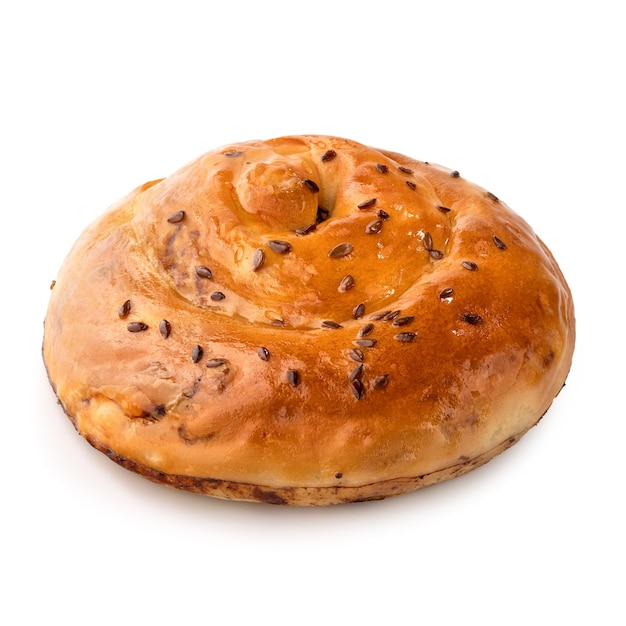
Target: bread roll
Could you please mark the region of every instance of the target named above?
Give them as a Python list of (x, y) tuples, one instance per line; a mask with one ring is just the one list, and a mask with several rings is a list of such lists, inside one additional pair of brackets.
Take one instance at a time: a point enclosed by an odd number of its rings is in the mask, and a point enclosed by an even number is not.
[(54, 283), (45, 322), (43, 354), (51, 385), (78, 432), (93, 446), (124, 467), (164, 485), (221, 498), (293, 505), (321, 505), (377, 499), (407, 492), (467, 473), (514, 444), (543, 416), (566, 381), (574, 350), (575, 324), (572, 295), (552, 254), (523, 220), (492, 193), (465, 180), (456, 171), (336, 137), (308, 135), (232, 144), (209, 152), (168, 177), (139, 186), (84, 231), (67, 256)]

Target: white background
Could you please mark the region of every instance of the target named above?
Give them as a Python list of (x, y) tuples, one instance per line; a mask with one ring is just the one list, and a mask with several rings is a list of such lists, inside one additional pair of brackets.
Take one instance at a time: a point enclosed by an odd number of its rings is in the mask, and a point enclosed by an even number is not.
[[(458, 624), (624, 624), (624, 450), (626, 439), (624, 400), (624, 292), (625, 162), (624, 31), (618, 2), (401, 2), (266, 2), (6, 2), (0, 10), (0, 170), (2, 213), (2, 399), (0, 453), (2, 478), (0, 622), (7, 625), (44, 623), (83, 624)], [(69, 248), (84, 227), (120, 197), (143, 182), (169, 174), (206, 151), (231, 142), (303, 133), (334, 134), (448, 166), (499, 196), (526, 219), (554, 252), (573, 290), (577, 309), (578, 343), (569, 382), (545, 419), (514, 448), (467, 476), (396, 499), (321, 509), (289, 508), (211, 500), (154, 485), (116, 466), (79, 437), (56, 403), (41, 361), (40, 348), (50, 283)]]

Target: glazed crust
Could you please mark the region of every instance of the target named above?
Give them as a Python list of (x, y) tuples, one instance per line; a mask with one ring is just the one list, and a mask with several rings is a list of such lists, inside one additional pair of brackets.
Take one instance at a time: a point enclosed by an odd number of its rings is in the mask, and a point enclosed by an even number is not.
[(576, 338), (572, 296), (555, 260), (524, 220), (492, 194), (445, 168), (335, 137), (299, 136), (233, 144), (208, 153), (169, 177), (140, 186), (87, 228), (69, 253), (55, 281), (45, 322), (43, 353), (49, 377), (62, 406), (81, 435), (119, 464), (162, 484), (217, 497), (299, 505), (322, 505), (387, 497), (456, 476), (482, 464), (519, 439), (544, 414), (567, 379)]

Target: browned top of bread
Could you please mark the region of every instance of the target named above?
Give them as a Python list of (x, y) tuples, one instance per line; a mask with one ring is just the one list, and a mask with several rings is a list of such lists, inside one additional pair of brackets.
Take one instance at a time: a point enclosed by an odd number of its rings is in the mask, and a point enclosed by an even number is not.
[(571, 364), (575, 335), (572, 297), (554, 258), (525, 222), (494, 195), (445, 168), (330, 136), (296, 136), (234, 144), (209, 152), (167, 178), (147, 183), (129, 194), (83, 232), (57, 276), (45, 323), (44, 358), (55, 392), (80, 433), (119, 462), (155, 480), (223, 497), (242, 497), (308, 504), (320, 504), (387, 495), (417, 487), (426, 475), (445, 478), (460, 464), (470, 470), (474, 459), (487, 459), (538, 421), (564, 383)]

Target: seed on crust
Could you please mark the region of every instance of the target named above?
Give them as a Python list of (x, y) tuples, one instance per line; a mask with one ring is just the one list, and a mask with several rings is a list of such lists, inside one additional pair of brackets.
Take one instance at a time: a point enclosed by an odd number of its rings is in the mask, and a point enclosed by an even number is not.
[(380, 209), (379, 211), (378, 209), (377, 216), (381, 219), (386, 220), (390, 217), (389, 213), (388, 213), (382, 209)]
[(365, 390), (364, 386), (361, 380), (355, 379), (350, 382), (351, 389), (354, 395), (357, 400), (361, 400), (364, 396)]
[(364, 303), (360, 303), (356, 306), (355, 306), (352, 312), (353, 316), (354, 319), (358, 319), (362, 318), (365, 312), (365, 307)]
[(416, 333), (412, 332), (405, 332), (397, 334), (393, 338), (401, 342), (406, 343), (413, 342), (416, 336)]
[(219, 301), (223, 300), (227, 296), (222, 292), (217, 291), (212, 293), (211, 292), (210, 299), (214, 301)]
[(133, 322), (130, 322), (127, 326), (128, 331), (133, 333), (140, 332), (144, 331), (148, 329), (148, 327), (145, 323), (137, 321)]
[(384, 374), (377, 377), (373, 380), (371, 385), (373, 389), (381, 389), (388, 385), (388, 380), (389, 376), (388, 374)]
[(495, 236), (493, 238), (494, 243), (499, 249), (503, 250), (507, 249), (507, 246), (499, 237)]
[(257, 349), (257, 353), (260, 359), (264, 361), (268, 361), (270, 357), (270, 353), (268, 349), (265, 347), (261, 346)]
[(438, 260), (442, 259), (444, 255), (441, 251), (432, 249), (428, 251), (430, 257), (436, 260)]
[(496, 203), (499, 203), (499, 199), (496, 195), (491, 192), (488, 191), (487, 193), (487, 197), (491, 200)]
[(371, 198), (371, 199), (364, 201), (357, 205), (357, 208), (364, 210), (372, 207), (376, 204), (377, 200), (376, 198)]
[(338, 289), (339, 292), (346, 292), (354, 287), (355, 283), (354, 278), (350, 275), (346, 275), (340, 282)]
[(479, 314), (467, 312), (462, 314), (461, 317), (464, 321), (472, 325), (477, 325), (481, 323), (482, 322), (482, 318)]
[(171, 325), (169, 321), (165, 319), (163, 319), (159, 324), (159, 328), (160, 334), (164, 337), (162, 338), (167, 338), (170, 336), (171, 332)]
[(196, 345), (192, 350), (192, 360), (194, 363), (198, 363), (201, 359), (204, 353), (203, 349), (200, 345)]
[(382, 318), (381, 317), (382, 321), (392, 321), (396, 319), (400, 314), (402, 310), (393, 310), (395, 311), (390, 311), (386, 312)]
[(279, 240), (268, 240), (268, 245), (275, 253), (280, 254), (284, 254), (290, 251), (292, 247), (290, 243), (285, 241)]
[(310, 190), (315, 193), (319, 192), (319, 187), (317, 183), (310, 179), (305, 179), (304, 181), (304, 185)]
[(404, 173), (407, 174), (412, 174), (414, 173), (413, 170), (407, 167), (402, 166), (398, 166), (398, 169)]
[(360, 338), (364, 337), (368, 335), (373, 331), (375, 327), (373, 323), (368, 323), (363, 326), (363, 328), (362, 326), (358, 332), (358, 337)]
[(462, 266), (466, 269), (470, 271), (475, 271), (478, 269), (478, 265), (475, 262), (471, 261), (463, 261)]
[(407, 180), (406, 183), (406, 184), (411, 190), (415, 190), (417, 187), (417, 185), (412, 181)]
[(392, 325), (397, 327), (404, 326), (409, 324), (414, 320), (414, 316), (402, 316), (404, 317), (399, 317), (394, 320), (393, 319)]
[(181, 210), (178, 211), (172, 214), (167, 218), (167, 222), (174, 224), (183, 221), (185, 217), (185, 211)]
[(224, 365), (228, 362), (226, 359), (222, 358), (212, 358), (207, 361), (206, 366), (208, 368), (216, 368)]
[(346, 256), (350, 254), (353, 250), (353, 245), (347, 242), (339, 244), (335, 246), (329, 251), (328, 256), (332, 258), (338, 258)]
[(450, 172), (450, 176), (453, 178), (457, 178), (460, 177), (460, 173), (457, 171), (455, 170)]
[(252, 270), (255, 271), (259, 270), (264, 264), (265, 260), (265, 256), (264, 252), (261, 248), (257, 248), (254, 253), (252, 260)]
[(298, 385), (300, 381), (300, 376), (298, 371), (296, 370), (291, 369), (287, 371), (287, 380), (289, 384), (293, 387), (299, 386)]
[(374, 314), (369, 317), (369, 319), (375, 321), (384, 320), (384, 319), (387, 315), (391, 313), (392, 312), (389, 310)]
[(334, 329), (341, 329), (342, 327), (339, 323), (329, 320), (323, 320), (321, 324), (323, 328)]
[(439, 206), (437, 207), (439, 211), (445, 214), (449, 213), (451, 210), (450, 208), (443, 206)]
[(242, 155), (243, 153), (242, 151), (238, 150), (231, 150), (224, 153), (224, 156), (229, 157), (237, 157)]
[(431, 251), (433, 250), (433, 242), (431, 234), (428, 232), (424, 232), (423, 244), (426, 250)]
[(296, 229), (295, 231), (297, 235), (307, 235), (316, 230), (317, 226), (317, 222), (314, 222), (310, 224), (301, 228)]
[(128, 298), (127, 300), (123, 302), (118, 311), (118, 316), (122, 319), (126, 318), (130, 313), (131, 309), (131, 302)]
[(448, 287), (446, 288), (440, 292), (439, 297), (442, 300), (451, 299), (454, 293), (454, 289), (452, 287)]
[(383, 223), (382, 219), (377, 219), (367, 224), (365, 231), (368, 234), (377, 234), (381, 232)]
[(321, 157), (321, 161), (323, 162), (327, 162), (333, 160), (337, 155), (336, 151), (331, 149), (328, 149)]
[(207, 267), (203, 265), (201, 265), (196, 267), (195, 272), (197, 276), (203, 278), (207, 279), (211, 279), (212, 278), (212, 274), (211, 270)]
[(351, 381), (356, 380), (362, 380), (363, 373), (364, 367), (363, 363), (361, 363), (355, 367), (351, 372), (349, 376), (349, 380)]
[(372, 348), (376, 345), (377, 341), (376, 339), (370, 339), (358, 339), (354, 342), (359, 346), (365, 348)]
[(348, 354), (351, 359), (356, 362), (363, 362), (364, 358), (364, 355), (362, 350), (358, 348), (348, 350)]
[(376, 167), (377, 171), (381, 173), (386, 174), (389, 170), (388, 166), (384, 164), (377, 164)]

